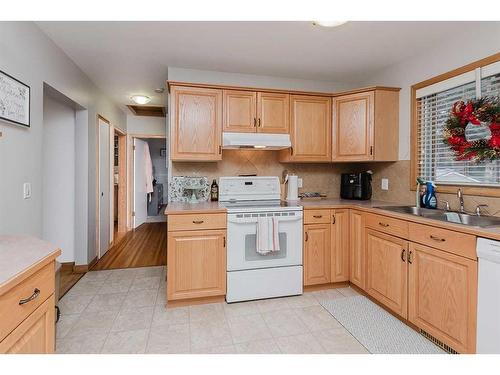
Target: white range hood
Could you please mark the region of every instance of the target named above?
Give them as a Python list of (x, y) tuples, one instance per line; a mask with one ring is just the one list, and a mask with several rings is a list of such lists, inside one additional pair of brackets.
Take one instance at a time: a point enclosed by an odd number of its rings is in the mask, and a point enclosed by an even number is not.
[(223, 149), (251, 149), (276, 150), (285, 149), (291, 147), (290, 135), (286, 134), (277, 134), (255, 133), (243, 133), (223, 132)]

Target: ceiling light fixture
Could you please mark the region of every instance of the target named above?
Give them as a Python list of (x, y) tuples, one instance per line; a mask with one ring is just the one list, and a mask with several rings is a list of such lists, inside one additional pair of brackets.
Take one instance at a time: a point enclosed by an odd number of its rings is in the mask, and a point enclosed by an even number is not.
[(134, 101), (136, 104), (143, 105), (149, 103), (151, 100), (151, 98), (147, 96), (143, 95), (132, 95), (130, 99)]
[(348, 22), (349, 21), (313, 21), (313, 25), (318, 26), (327, 27), (331, 28), (339, 26)]

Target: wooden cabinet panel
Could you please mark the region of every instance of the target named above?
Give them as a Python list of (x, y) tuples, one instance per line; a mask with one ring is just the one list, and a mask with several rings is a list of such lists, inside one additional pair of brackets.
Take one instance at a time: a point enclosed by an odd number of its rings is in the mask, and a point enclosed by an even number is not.
[[(0, 296), (0, 340), (7, 336), (14, 328), (31, 314), (46, 300), (54, 293), (55, 262), (51, 262), (35, 273), (8, 291), (4, 294)], [(32, 300), (21, 305), (19, 304), (20, 300), (29, 298), (31, 296), (35, 297)], [(34, 292), (38, 289), (38, 293)]]
[(373, 159), (373, 140), (374, 92), (365, 92), (334, 98), (333, 107), (333, 161), (346, 161), (353, 160), (357, 161)]
[(195, 230), (218, 229), (225, 229), (227, 225), (226, 214), (224, 213), (202, 213), (198, 214), (187, 214), (169, 215), (167, 223), (168, 229), (169, 232), (176, 231), (191, 231)]
[(336, 282), (349, 281), (349, 209), (336, 209), (331, 212), (332, 221), (331, 228), (331, 281)]
[(312, 285), (328, 283), (331, 281), (331, 270), (330, 266), (331, 262), (330, 241), (330, 223), (326, 224), (313, 224), (304, 226), (304, 251), (303, 256), (304, 278), (304, 285)]
[(291, 95), (290, 98), (291, 117), (290, 128), (292, 147), (290, 150), (283, 150), (280, 154), (280, 160), (283, 162), (327, 162), (331, 161), (331, 137), (332, 133), (331, 124), (331, 99), (328, 97)]
[(409, 237), (410, 241), (419, 243), (462, 256), (475, 260), (477, 259), (476, 248), (476, 238), (475, 236), (454, 231), (415, 223), (409, 223)]
[(305, 210), (304, 211), (304, 224), (327, 224), (331, 222), (330, 213), (330, 209), (307, 209)]
[(392, 235), (406, 239), (408, 239), (408, 222), (401, 220), (381, 215), (373, 214), (369, 213), (365, 215), (365, 222), (367, 227), (386, 233)]
[(411, 243), (410, 247), (409, 272), (409, 295), (408, 320), (459, 352), (466, 353), (475, 353), (476, 325), (477, 290), (477, 262), (461, 257), (421, 245)]
[(53, 294), (43, 303), (2, 341), (0, 343), (0, 353), (13, 354), (50, 354), (54, 353), (55, 345), (55, 302)]
[(256, 100), (257, 96), (255, 92), (249, 91), (223, 90), (223, 109), (224, 113), (223, 128), (225, 132), (255, 132), (257, 124), (256, 111)]
[(407, 241), (372, 230), (367, 228), (366, 233), (366, 253), (367, 259), (366, 268), (366, 291), (378, 301), (386, 306), (397, 314), (404, 318), (407, 318), (407, 269), (406, 254), (408, 247)]
[(214, 161), (221, 160), (222, 156), (221, 144), (222, 138), (222, 90), (204, 88), (172, 86), (170, 96), (170, 142), (172, 153), (170, 158), (174, 161)]
[(349, 226), (350, 244), (349, 242), (350, 256), (350, 282), (364, 290), (365, 288), (365, 264), (366, 258), (365, 254), (364, 231), (364, 215), (362, 212), (351, 210), (349, 217), (350, 221)]
[(226, 294), (226, 232), (218, 230), (202, 231), (168, 232), (168, 255), (167, 300), (173, 300), (217, 296), (222, 296)]
[(290, 113), (289, 106), (289, 100), (290, 96), (287, 94), (277, 93), (259, 92), (257, 95), (257, 131), (265, 133), (280, 133), (289, 134), (289, 117)]

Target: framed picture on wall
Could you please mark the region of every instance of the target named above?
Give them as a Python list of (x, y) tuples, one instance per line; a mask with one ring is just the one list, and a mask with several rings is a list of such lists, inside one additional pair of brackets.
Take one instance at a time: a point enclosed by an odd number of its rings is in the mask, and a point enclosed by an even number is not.
[(0, 121), (4, 121), (15, 124), (30, 127), (30, 87), (22, 82), (0, 70)]

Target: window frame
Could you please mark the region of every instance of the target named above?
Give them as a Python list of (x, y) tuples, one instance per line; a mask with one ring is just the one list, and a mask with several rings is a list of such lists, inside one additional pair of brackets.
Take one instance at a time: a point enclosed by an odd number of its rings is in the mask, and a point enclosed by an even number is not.
[[(411, 140), (410, 145), (410, 190), (416, 191), (416, 182), (418, 167), (418, 117), (416, 92), (420, 89), (449, 79), (454, 77), (485, 66), (500, 61), (500, 52), (477, 61), (434, 77), (418, 83), (411, 86), (410, 133)], [(462, 185), (458, 184), (450, 184), (442, 185), (437, 184), (436, 191), (439, 193), (455, 193), (460, 187), (465, 195), (470, 195), (492, 197), (500, 197), (500, 187)]]

